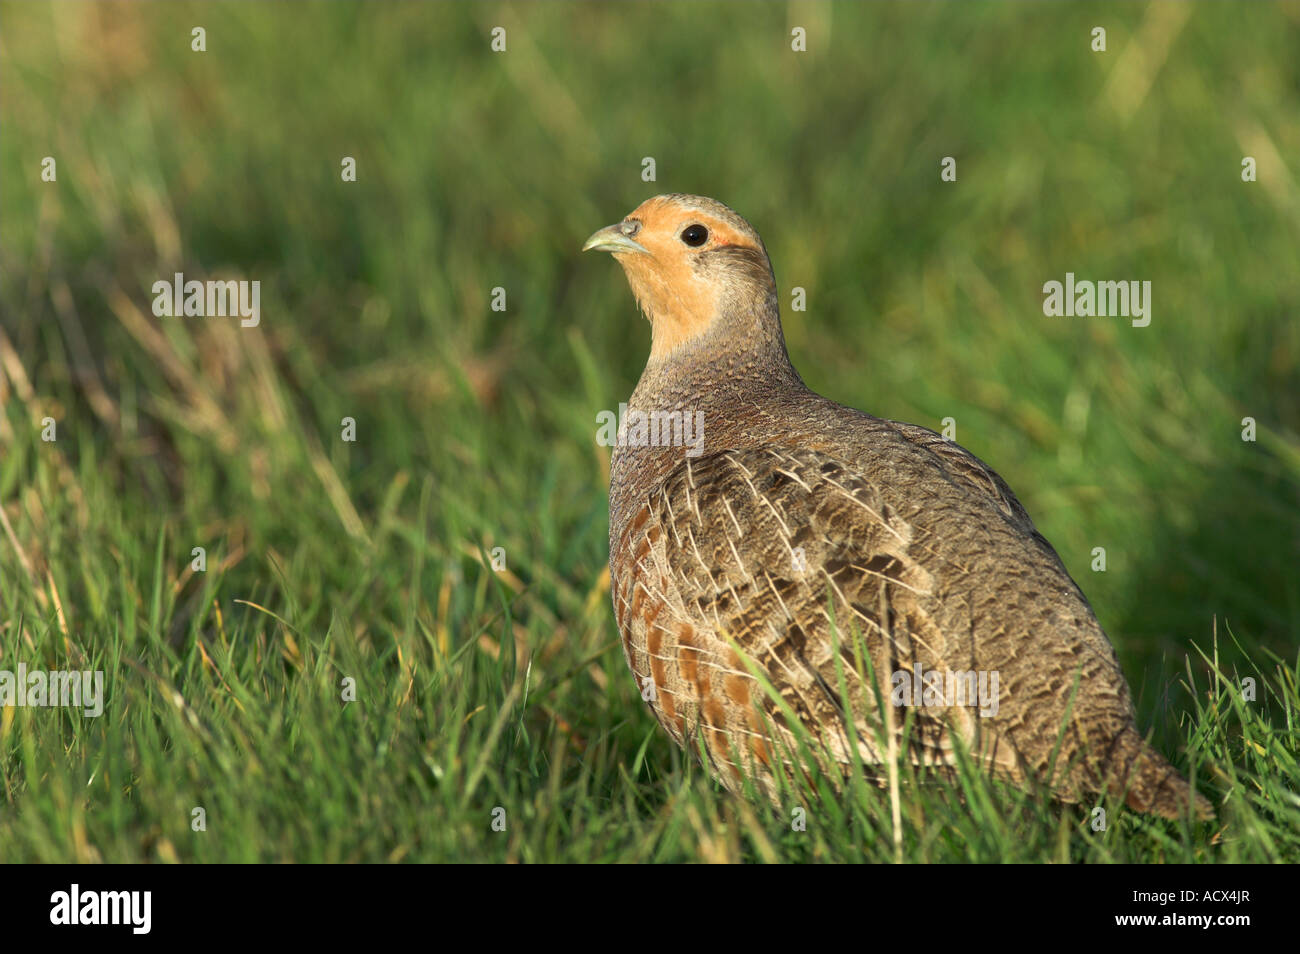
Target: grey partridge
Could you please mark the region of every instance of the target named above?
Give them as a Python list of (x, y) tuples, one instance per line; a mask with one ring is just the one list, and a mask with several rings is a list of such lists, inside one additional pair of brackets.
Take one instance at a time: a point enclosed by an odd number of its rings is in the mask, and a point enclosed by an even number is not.
[[(961, 748), (990, 772), (1020, 784), (1036, 778), (1062, 801), (1075, 802), (1108, 792), (1136, 810), (1171, 817), (1211, 817), (1211, 807), (1138, 732), (1130, 692), (1112, 646), (1080, 589), (1005, 482), (977, 457), (925, 427), (885, 420), (837, 404), (808, 389), (788, 360), (774, 274), (760, 236), (744, 219), (716, 200), (687, 194), (651, 197), (618, 224), (597, 231), (583, 247), (613, 253), (653, 331), (650, 357), (627, 408), (611, 462), (609, 539), (612, 600), (626, 658), (659, 722), (678, 744), (702, 751), (711, 773), (735, 792), (746, 780), (775, 800), (777, 773), (795, 772), (800, 752), (790, 720), (806, 727), (823, 758), (842, 774), (858, 763), (877, 773), (893, 751), (916, 765), (951, 771)], [(975, 699), (975, 674), (994, 690)]]

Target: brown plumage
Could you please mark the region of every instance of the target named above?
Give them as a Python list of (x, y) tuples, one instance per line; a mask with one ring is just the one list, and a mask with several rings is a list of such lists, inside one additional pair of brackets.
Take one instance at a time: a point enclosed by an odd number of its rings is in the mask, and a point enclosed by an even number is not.
[[(652, 353), (628, 406), (633, 425), (612, 454), (610, 496), (610, 570), (614, 607), (626, 657), (658, 720), (679, 744), (703, 748), (712, 773), (735, 791), (746, 775), (773, 797), (773, 772), (790, 772), (791, 717), (806, 725), (828, 758), (847, 768), (853, 736), (868, 772), (886, 762), (889, 730), (899, 742), (906, 709), (880, 712), (872, 672), (887, 708), (920, 701), (898, 695), (917, 672), (996, 674), (995, 692), (981, 700), (922, 695), (903, 756), (918, 765), (951, 766), (955, 740), (990, 770), (1012, 780), (1040, 779), (1062, 800), (1075, 801), (1109, 790), (1135, 809), (1168, 817), (1212, 815), (1210, 806), (1141, 736), (1117, 657), (1085, 597), (1006, 484), (975, 456), (924, 427), (888, 421), (836, 404), (809, 390), (790, 364), (781, 330), (775, 280), (760, 236), (739, 216), (711, 198), (670, 194), (649, 199), (620, 223), (595, 233), (584, 247), (613, 252), (652, 326)], [(634, 413), (657, 414), (660, 434), (641, 432)], [(779, 693), (779, 703), (763, 690), (751, 666)], [(679, 428), (700, 421), (702, 435)]]

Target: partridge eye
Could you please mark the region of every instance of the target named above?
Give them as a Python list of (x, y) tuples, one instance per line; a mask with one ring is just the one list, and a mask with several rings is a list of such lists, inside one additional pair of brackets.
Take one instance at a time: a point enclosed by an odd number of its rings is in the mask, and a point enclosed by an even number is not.
[(689, 246), (696, 247), (702, 246), (708, 239), (709, 232), (704, 226), (697, 224), (692, 224), (685, 229), (681, 234), (681, 240)]

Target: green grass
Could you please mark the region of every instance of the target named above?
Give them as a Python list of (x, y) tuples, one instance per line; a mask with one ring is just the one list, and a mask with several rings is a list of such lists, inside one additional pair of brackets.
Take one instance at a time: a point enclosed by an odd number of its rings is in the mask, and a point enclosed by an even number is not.
[[(99, 720), (61, 709), (0, 708), (0, 860), (7, 861), (1299, 861), (1300, 557), (1300, 9), (1294, 4), (364, 4), (0, 4), (0, 667), (104, 669), (109, 699)], [(1135, 691), (1141, 725), (1218, 806), (1214, 825), (1153, 821), (1109, 805), (1106, 831), (1092, 830), (1092, 806), (1066, 806), (965, 773), (950, 782), (900, 776), (897, 826), (888, 791), (857, 783), (841, 798), (814, 772), (780, 811), (725, 794), (657, 728), (621, 658), (605, 577), (608, 452), (595, 444), (596, 414), (629, 396), (648, 351), (648, 332), (615, 265), (577, 251), (585, 237), (659, 191), (709, 193), (736, 208), (764, 235), (782, 291), (806, 287), (809, 309), (784, 316), (791, 355), (811, 387), (872, 413), (935, 427), (954, 417), (958, 439), (1006, 477), (1093, 603)], [(261, 280), (263, 322), (152, 316), (150, 286), (174, 272)], [(1065, 275), (1154, 282), (1153, 323), (1044, 317), (1041, 285)], [(809, 53), (789, 51), (790, 26), (807, 26)], [(1242, 155), (1259, 159), (1259, 182), (1240, 181)], [(958, 182), (939, 182), (939, 160), (957, 157)], [(487, 49), (494, 25), (508, 28), (506, 54)], [(359, 181), (340, 182), (341, 157), (357, 157)], [(1108, 27), (1108, 53), (1087, 46), (1094, 25)], [(42, 157), (57, 157), (58, 183), (40, 181)], [(207, 53), (189, 51), (193, 26), (207, 29)], [(641, 157), (657, 158), (658, 181), (641, 181)], [(194, 546), (207, 548), (207, 572), (189, 570)], [(356, 418), (357, 442), (340, 440), (341, 418)], [(489, 309), (494, 286), (507, 288), (506, 312)], [(1090, 570), (1095, 546), (1107, 548), (1107, 572)], [(794, 806), (808, 808), (807, 830), (791, 830)], [(1258, 441), (1240, 439), (1245, 416), (1258, 421)], [(44, 417), (57, 421), (57, 442), (40, 440)]]

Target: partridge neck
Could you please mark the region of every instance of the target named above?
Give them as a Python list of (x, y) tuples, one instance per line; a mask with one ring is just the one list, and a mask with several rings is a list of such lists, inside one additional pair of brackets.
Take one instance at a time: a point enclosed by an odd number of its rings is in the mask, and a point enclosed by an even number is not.
[(650, 359), (625, 409), (629, 426), (611, 458), (610, 490), (611, 544), (615, 543), (624, 525), (656, 485), (680, 462), (729, 449), (748, 447), (763, 440), (761, 422), (771, 419), (770, 408), (793, 403), (809, 392), (788, 359), (774, 299), (767, 314), (720, 315), (705, 332), (661, 359)]

